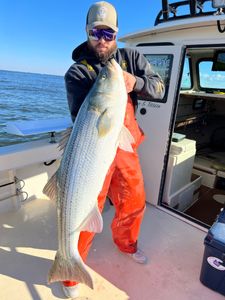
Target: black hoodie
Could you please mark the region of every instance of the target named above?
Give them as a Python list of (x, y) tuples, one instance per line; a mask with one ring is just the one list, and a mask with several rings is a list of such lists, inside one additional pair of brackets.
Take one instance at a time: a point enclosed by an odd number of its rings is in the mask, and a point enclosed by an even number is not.
[[(81, 105), (92, 86), (98, 74), (104, 65), (104, 63), (100, 62), (96, 57), (89, 49), (86, 41), (73, 50), (72, 58), (75, 62), (65, 74), (65, 79), (68, 103), (72, 118), (74, 120), (78, 112)], [(136, 50), (134, 49), (124, 48), (120, 49), (118, 47), (112, 55), (119, 64), (121, 65), (122, 69), (132, 74), (136, 77), (136, 83), (133, 92), (130, 94), (135, 106), (137, 103), (137, 97), (145, 100), (162, 99), (164, 95), (164, 85), (162, 79), (158, 74), (154, 73), (147, 59)]]

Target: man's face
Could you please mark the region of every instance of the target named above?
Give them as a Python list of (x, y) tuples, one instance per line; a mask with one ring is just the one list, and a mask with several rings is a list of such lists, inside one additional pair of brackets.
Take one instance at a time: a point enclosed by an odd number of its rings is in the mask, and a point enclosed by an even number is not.
[[(111, 41), (106, 40), (104, 37), (99, 38), (101, 39), (95, 40), (88, 38), (88, 45), (89, 47), (94, 53), (99, 60), (103, 62), (106, 62), (113, 52), (116, 50), (117, 46), (116, 41), (115, 39)], [(99, 26), (95, 28), (98, 29), (111, 29), (105, 26)]]

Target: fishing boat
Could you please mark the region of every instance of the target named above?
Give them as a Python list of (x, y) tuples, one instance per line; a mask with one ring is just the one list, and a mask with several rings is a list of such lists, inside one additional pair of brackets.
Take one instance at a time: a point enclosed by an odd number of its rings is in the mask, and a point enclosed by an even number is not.
[[(117, 251), (113, 244), (109, 227), (114, 213), (114, 208), (107, 202), (103, 213), (104, 227), (102, 234), (96, 235), (87, 263), (94, 278), (94, 291), (81, 284), (80, 299), (156, 300), (173, 299), (224, 300), (224, 294), (203, 284), (199, 279), (204, 260), (204, 251), (207, 246), (204, 241), (208, 231), (215, 222), (225, 204), (225, 17), (225, 1), (197, 0), (170, 3), (166, 0), (162, 0), (162, 8), (158, 15), (152, 28), (128, 34), (118, 39), (128, 47), (135, 47), (148, 59), (154, 70), (162, 76), (166, 86), (166, 91), (163, 100), (138, 100), (137, 119), (146, 136), (146, 140), (140, 147), (139, 153), (144, 176), (147, 199), (147, 208), (141, 231), (139, 244), (149, 257), (149, 263), (144, 266), (138, 265)], [(59, 133), (72, 125), (70, 118), (62, 119), (26, 122), (10, 122), (6, 124), (6, 133), (26, 137), (48, 133), (49, 137), (8, 146), (0, 147), (0, 268), (1, 272), (0, 289), (0, 298), (6, 300), (12, 299), (17, 300), (64, 299), (59, 283), (47, 285), (46, 278), (57, 248), (56, 205), (41, 192), (46, 183), (59, 166), (62, 152), (58, 146)], [(224, 268), (218, 276), (223, 276), (223, 285), (225, 286)]]

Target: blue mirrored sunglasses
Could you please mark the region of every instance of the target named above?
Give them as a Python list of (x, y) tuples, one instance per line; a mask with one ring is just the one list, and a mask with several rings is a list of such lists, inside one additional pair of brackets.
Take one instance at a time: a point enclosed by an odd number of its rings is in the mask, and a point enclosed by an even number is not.
[(102, 38), (106, 41), (111, 41), (115, 40), (116, 36), (116, 32), (110, 29), (100, 29), (94, 28), (91, 30), (89, 30), (88, 36), (90, 40), (94, 40), (97, 41), (101, 39)]

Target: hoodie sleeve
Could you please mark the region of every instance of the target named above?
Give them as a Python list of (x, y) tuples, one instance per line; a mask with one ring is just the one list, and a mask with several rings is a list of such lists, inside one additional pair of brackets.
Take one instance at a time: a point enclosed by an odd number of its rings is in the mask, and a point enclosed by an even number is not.
[(84, 100), (90, 89), (93, 84), (93, 80), (82, 65), (73, 64), (66, 73), (64, 79), (65, 79), (65, 83), (67, 95), (68, 104), (70, 111), (72, 119), (73, 122)]
[(164, 96), (165, 90), (164, 82), (163, 81), (159, 74), (155, 73), (152, 68), (150, 64), (144, 55), (140, 54), (137, 50), (131, 50), (130, 53), (128, 49), (128, 55), (131, 62), (131, 72), (136, 78), (136, 83), (134, 89), (139, 99), (140, 98), (146, 100), (150, 100), (155, 99), (162, 100)]

